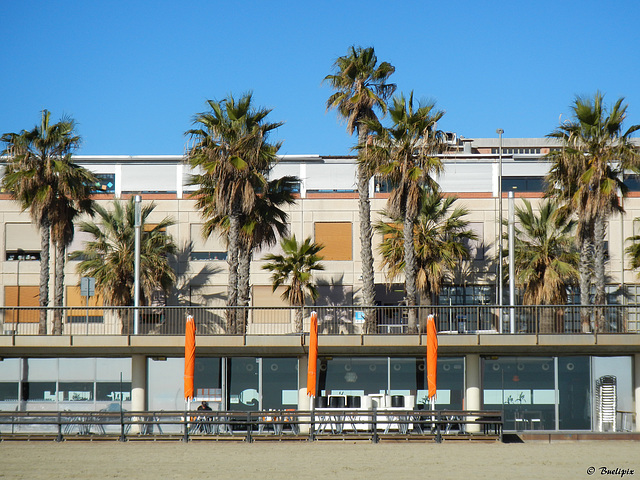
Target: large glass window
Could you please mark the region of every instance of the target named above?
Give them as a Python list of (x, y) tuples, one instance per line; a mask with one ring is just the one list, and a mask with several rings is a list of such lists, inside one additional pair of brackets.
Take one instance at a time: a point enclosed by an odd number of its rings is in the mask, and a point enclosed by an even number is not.
[(558, 374), (559, 426), (560, 430), (569, 430), (590, 429), (592, 413), (590, 380), (591, 378), (589, 357), (558, 357)]
[(297, 408), (298, 400), (298, 358), (262, 358), (262, 370), (263, 374), (262, 385), (262, 391), (263, 409), (286, 409)]
[(491, 410), (503, 410), (505, 418), (505, 430), (555, 429), (555, 398), (554, 359), (549, 357), (502, 357), (500, 358), (484, 358), (482, 367), (483, 381), (483, 408)]
[(342, 358), (326, 358), (320, 359), (319, 383), (319, 389), (322, 395), (361, 395), (385, 393), (388, 389), (388, 361), (386, 357), (378, 358), (340, 357)]
[(229, 374), (228, 391), (228, 409), (239, 411), (259, 411), (259, 363), (255, 357), (249, 358), (229, 358), (227, 361)]

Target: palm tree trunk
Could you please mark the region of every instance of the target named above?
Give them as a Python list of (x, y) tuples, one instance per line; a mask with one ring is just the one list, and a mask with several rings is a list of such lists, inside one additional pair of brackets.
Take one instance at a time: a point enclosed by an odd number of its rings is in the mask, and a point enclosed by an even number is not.
[(403, 229), (404, 245), (405, 278), (406, 301), (408, 309), (408, 333), (417, 333), (417, 324), (416, 299), (417, 295), (416, 276), (416, 257), (413, 233), (414, 217), (405, 214)]
[[(238, 213), (234, 213), (229, 217), (230, 225), (228, 236), (228, 256), (227, 260), (229, 269), (228, 277), (227, 306), (235, 308), (238, 304), (238, 273), (239, 257), (238, 253), (240, 228), (240, 219)], [(234, 334), (236, 333), (237, 324), (235, 316), (235, 309), (232, 308), (227, 311), (227, 332)]]
[[(370, 213), (369, 184), (370, 176), (364, 166), (361, 163), (358, 167), (358, 176), (357, 180), (358, 186), (361, 253), (362, 269), (362, 307), (369, 307), (373, 306), (375, 302), (374, 273), (374, 262), (372, 250), (372, 233)], [(376, 315), (374, 310), (365, 308), (364, 312), (365, 316), (365, 333), (376, 333), (377, 329)]]
[(50, 224), (48, 216), (45, 212), (40, 221), (41, 246), (40, 255), (40, 283), (39, 294), (40, 316), (38, 332), (39, 335), (47, 335), (47, 318), (49, 302), (50, 252)]
[[(244, 247), (239, 249), (238, 286), (238, 306), (245, 307), (249, 305), (250, 287), (250, 277), (251, 251)], [(247, 316), (247, 309), (241, 309), (237, 311), (236, 320), (236, 325), (239, 330), (237, 333), (246, 334)]]
[(55, 244), (55, 255), (54, 264), (55, 268), (54, 289), (54, 307), (56, 307), (54, 311), (53, 326), (53, 335), (62, 335), (62, 310), (64, 295), (64, 277), (65, 255), (65, 247), (63, 242), (57, 241)]
[(580, 249), (580, 256), (579, 273), (580, 277), (579, 281), (580, 285), (580, 303), (582, 307), (580, 311), (582, 330), (583, 333), (587, 333), (591, 331), (590, 320), (590, 312), (587, 307), (590, 303), (591, 271), (592, 246), (591, 241), (591, 235), (587, 234), (583, 234)]
[[(594, 239), (594, 268), (595, 292), (594, 305), (599, 306), (606, 304), (605, 275), (605, 228), (604, 217), (599, 214), (594, 223), (594, 229), (593, 233)], [(595, 320), (597, 331), (604, 331), (605, 325), (604, 313), (602, 307), (596, 307)]]

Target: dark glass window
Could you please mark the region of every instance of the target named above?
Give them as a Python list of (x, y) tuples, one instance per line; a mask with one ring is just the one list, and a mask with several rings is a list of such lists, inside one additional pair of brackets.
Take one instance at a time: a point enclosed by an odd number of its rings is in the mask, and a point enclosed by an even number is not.
[(127, 401), (131, 399), (131, 382), (96, 382), (96, 400), (101, 401), (113, 401), (111, 402)]
[(97, 181), (94, 188), (94, 193), (115, 193), (115, 174), (95, 174)]
[(263, 409), (284, 409), (297, 408), (298, 398), (298, 358), (262, 358), (262, 365), (263, 378), (262, 383), (262, 389)]
[(227, 252), (212, 251), (208, 252), (190, 252), (190, 260), (195, 261), (223, 261), (227, 259)]
[(59, 400), (64, 401), (92, 401), (94, 398), (94, 382), (61, 382), (58, 384)]
[(530, 358), (518, 357), (503, 357), (499, 358), (484, 358), (482, 363), (483, 387), (483, 409), (504, 410), (506, 430), (535, 430), (539, 429), (550, 430), (555, 429), (555, 404), (554, 359), (549, 357)]
[(546, 189), (545, 178), (541, 176), (539, 177), (528, 177), (502, 176), (502, 191), (507, 192), (513, 190), (520, 192), (544, 192)]
[(558, 357), (558, 386), (559, 390), (558, 394), (559, 404), (559, 426), (561, 430), (587, 429), (591, 429), (591, 413), (590, 364), (589, 357)]
[(17, 382), (0, 382), (0, 401), (18, 401), (18, 395), (19, 383)]

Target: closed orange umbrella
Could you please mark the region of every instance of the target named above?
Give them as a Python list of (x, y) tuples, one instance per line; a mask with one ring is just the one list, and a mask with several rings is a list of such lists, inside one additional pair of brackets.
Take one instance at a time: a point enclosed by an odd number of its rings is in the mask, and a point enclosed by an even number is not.
[(191, 315), (187, 316), (185, 331), (185, 361), (184, 384), (184, 394), (186, 401), (194, 397), (194, 375), (195, 353), (195, 331), (196, 331), (194, 319)]
[(436, 394), (437, 372), (437, 355), (438, 346), (437, 333), (434, 316), (430, 314), (427, 319), (427, 372), (428, 394), (428, 399), (433, 400)]
[(315, 397), (316, 395), (317, 362), (318, 350), (318, 326), (317, 313), (312, 311), (310, 322), (310, 338), (309, 349), (308, 364), (307, 387), (307, 395)]

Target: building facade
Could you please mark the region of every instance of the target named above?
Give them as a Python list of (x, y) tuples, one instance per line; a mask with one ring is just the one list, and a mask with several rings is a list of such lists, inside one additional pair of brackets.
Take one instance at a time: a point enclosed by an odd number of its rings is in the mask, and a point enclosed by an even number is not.
[[(640, 281), (624, 254), (625, 239), (640, 232), (635, 218), (640, 216), (640, 184), (632, 175), (625, 179), (631, 190), (624, 200), (625, 214), (610, 217), (607, 230), (607, 264), (608, 304), (621, 306), (621, 315), (605, 334), (581, 334), (578, 315), (568, 315), (561, 330), (547, 335), (524, 329), (507, 336), (509, 320), (481, 322), (481, 309), (499, 304), (496, 263), (500, 218), (507, 219), (510, 191), (516, 205), (525, 197), (535, 204), (541, 199), (548, 165), (543, 156), (559, 145), (544, 139), (463, 139), (452, 134), (449, 138), (451, 149), (443, 158), (445, 170), (437, 179), (445, 195), (455, 195), (470, 212), (467, 218), (478, 239), (470, 243), (473, 258), (447, 279), (438, 299), (439, 306), (469, 306), (462, 331), (457, 327), (461, 319), (441, 317), (438, 407), (455, 409), (466, 408), (505, 409), (506, 429), (596, 430), (598, 426), (596, 407), (597, 380), (614, 375), (618, 383), (618, 429), (635, 429), (640, 391), (640, 313), (637, 309)], [(4, 306), (0, 342), (0, 409), (102, 409), (121, 400), (128, 409), (183, 409), (181, 339), (178, 335), (120, 336), (116, 321), (102, 305), (99, 295), (89, 299), (90, 315), (80, 289), (74, 261), (66, 262), (65, 333), (58, 338), (33, 336), (37, 313), (10, 307), (37, 307), (39, 272), (39, 235), (31, 220), (6, 193), (0, 193), (0, 247), (5, 251), (0, 266), (0, 305)], [(95, 198), (108, 209), (110, 202), (141, 194), (143, 201), (157, 204), (149, 223), (171, 216), (177, 223), (167, 229), (181, 249), (174, 262), (179, 281), (165, 304), (207, 308), (224, 306), (227, 287), (226, 245), (222, 237), (202, 238), (202, 219), (191, 198), (190, 169), (182, 156), (75, 156), (75, 162), (92, 170), (100, 179)], [(288, 329), (288, 320), (262, 320), (252, 315), (244, 337), (224, 336), (221, 331), (200, 329), (196, 368), (196, 389), (227, 409), (308, 408), (303, 386), (308, 338)], [(325, 269), (316, 275), (320, 293), (315, 307), (358, 305), (362, 288), (355, 158), (312, 155), (285, 155), (273, 169), (272, 178), (294, 174), (299, 180), (296, 203), (285, 208), (289, 216), (290, 233), (322, 243)], [(425, 401), (424, 337), (404, 335), (402, 319), (376, 335), (364, 335), (354, 312), (350, 327), (323, 332), (320, 343), (319, 390), (325, 394), (411, 396), (417, 405)], [(257, 307), (285, 307), (278, 294), (274, 294), (262, 258), (267, 252), (279, 252), (277, 246), (254, 255), (251, 271), (251, 305)], [(380, 266), (380, 235), (374, 234), (376, 304), (393, 308), (403, 303), (402, 285), (389, 282)], [(388, 185), (374, 178), (370, 182), (372, 221), (386, 220), (382, 214), (388, 195)], [(87, 238), (78, 231), (69, 251), (80, 249)], [(509, 303), (506, 285), (502, 303)]]

